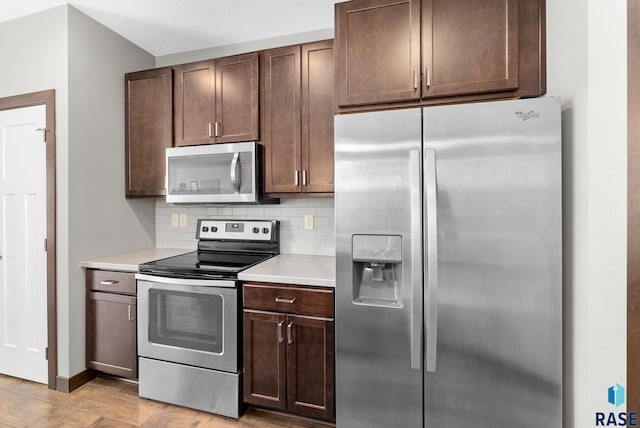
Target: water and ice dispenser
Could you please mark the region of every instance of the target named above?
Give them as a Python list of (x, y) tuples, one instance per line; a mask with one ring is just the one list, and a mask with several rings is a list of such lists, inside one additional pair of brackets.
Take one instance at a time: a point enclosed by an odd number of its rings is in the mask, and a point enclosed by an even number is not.
[(402, 307), (400, 296), (400, 285), (402, 281), (402, 237), (395, 235), (352, 235), (353, 288), (353, 303), (366, 305), (381, 306)]

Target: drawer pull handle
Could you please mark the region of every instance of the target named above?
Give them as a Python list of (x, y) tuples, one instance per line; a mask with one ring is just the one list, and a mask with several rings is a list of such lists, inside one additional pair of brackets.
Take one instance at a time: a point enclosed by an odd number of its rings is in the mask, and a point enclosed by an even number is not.
[(278, 297), (276, 297), (275, 300), (276, 303), (283, 303), (292, 304), (295, 302), (296, 298), (289, 299)]
[(293, 322), (290, 322), (287, 326), (287, 342), (289, 345), (293, 343), (292, 330), (293, 326)]
[(280, 321), (277, 325), (278, 325), (278, 343), (282, 343), (284, 339), (283, 329), (284, 321)]
[(105, 281), (101, 281), (101, 285), (114, 285), (120, 282), (117, 280), (103, 280)]

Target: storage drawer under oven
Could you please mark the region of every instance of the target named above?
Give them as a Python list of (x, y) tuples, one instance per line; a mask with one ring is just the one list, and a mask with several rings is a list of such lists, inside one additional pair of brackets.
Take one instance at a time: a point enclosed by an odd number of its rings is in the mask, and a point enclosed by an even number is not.
[(329, 317), (333, 317), (334, 311), (334, 294), (332, 289), (328, 289), (279, 284), (267, 284), (245, 283), (243, 286), (243, 307), (252, 309), (273, 311), (315, 316)]

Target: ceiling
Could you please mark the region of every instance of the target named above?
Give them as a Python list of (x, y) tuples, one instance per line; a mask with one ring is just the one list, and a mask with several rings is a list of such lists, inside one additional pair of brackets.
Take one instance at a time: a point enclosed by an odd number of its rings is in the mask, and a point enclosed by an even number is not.
[(184, 52), (324, 29), (333, 27), (333, 5), (341, 0), (77, 0), (69, 2), (58, 0), (3, 0), (0, 4), (0, 23), (65, 4), (69, 4), (155, 56)]

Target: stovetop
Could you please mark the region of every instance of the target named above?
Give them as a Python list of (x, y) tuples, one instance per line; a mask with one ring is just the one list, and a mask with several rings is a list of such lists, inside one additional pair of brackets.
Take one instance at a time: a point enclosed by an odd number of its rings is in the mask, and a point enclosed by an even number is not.
[(198, 250), (189, 253), (157, 260), (139, 265), (139, 272), (152, 275), (185, 278), (236, 279), (239, 272), (279, 254), (279, 221), (251, 220), (217, 220), (199, 219), (197, 228)]
[(268, 259), (275, 256), (271, 254), (251, 253), (215, 253), (194, 251), (192, 252), (146, 263), (139, 265), (139, 272), (143, 273), (175, 277), (196, 278), (204, 277), (211, 278), (225, 278), (236, 279), (239, 272)]

